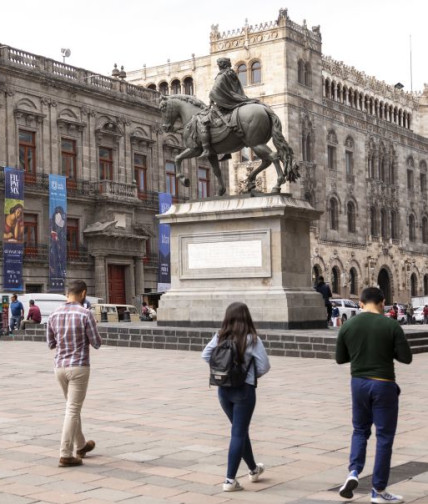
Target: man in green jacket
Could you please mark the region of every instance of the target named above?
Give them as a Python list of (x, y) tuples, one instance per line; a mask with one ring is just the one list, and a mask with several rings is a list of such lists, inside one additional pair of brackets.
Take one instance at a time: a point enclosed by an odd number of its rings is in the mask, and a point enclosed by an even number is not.
[(394, 320), (384, 316), (384, 296), (380, 288), (370, 287), (363, 290), (359, 301), (363, 312), (347, 321), (340, 329), (336, 346), (336, 362), (340, 364), (351, 362), (352, 415), (353, 429), (348, 477), (338, 492), (343, 497), (349, 499), (353, 497), (353, 491), (358, 487), (358, 476), (364, 468), (366, 455), (367, 441), (370, 437), (372, 423), (376, 428), (376, 453), (372, 479), (371, 503), (376, 504), (398, 504), (404, 501), (400, 495), (393, 495), (386, 491), (389, 476), (393, 442), (397, 425), (399, 388), (395, 381), (394, 359), (403, 363), (410, 364), (412, 360), (411, 350), (400, 325)]

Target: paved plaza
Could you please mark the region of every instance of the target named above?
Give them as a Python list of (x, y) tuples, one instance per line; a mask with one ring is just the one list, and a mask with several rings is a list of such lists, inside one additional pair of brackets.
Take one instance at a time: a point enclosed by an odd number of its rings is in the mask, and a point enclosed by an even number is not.
[[(218, 504), (235, 502), (241, 504), (304, 504), (344, 502), (333, 489), (341, 484), (346, 476), (350, 434), (349, 366), (337, 366), (333, 360), (271, 357), (272, 371), (259, 381), (257, 405), (251, 431), (256, 460), (266, 465), (265, 477), (255, 484), (249, 482), (242, 464), (238, 476), (246, 491), (223, 494), (221, 484), (225, 476), (229, 427), (217, 401), (216, 388), (208, 386), (208, 367), (197, 352), (127, 348), (108, 346), (92, 352), (92, 373), (88, 395), (83, 410), (83, 427), (87, 438), (98, 442), (95, 451), (84, 459), (84, 465), (76, 468), (58, 468), (59, 446), (65, 403), (52, 371), (53, 353), (42, 342), (0, 341), (0, 504), (112, 504)], [(402, 389), (401, 412), (393, 459), (395, 483), (389, 487), (391, 491), (404, 495), (407, 502), (428, 503), (428, 354), (418, 354), (410, 366), (397, 365), (398, 380)], [(369, 482), (363, 479), (353, 502), (369, 502)], [(366, 467), (362, 477), (370, 475), (373, 462), (374, 435)]]

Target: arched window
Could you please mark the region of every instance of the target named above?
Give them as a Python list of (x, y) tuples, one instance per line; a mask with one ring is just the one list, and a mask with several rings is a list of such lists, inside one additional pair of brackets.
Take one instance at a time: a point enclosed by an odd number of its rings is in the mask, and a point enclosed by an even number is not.
[(394, 209), (392, 212), (391, 210), (391, 238), (394, 239), (398, 239), (398, 224), (397, 213)]
[(350, 294), (353, 295), (358, 295), (358, 276), (357, 271), (353, 266), (350, 270), (349, 275), (349, 284)]
[(177, 79), (176, 79), (172, 81), (171, 86), (171, 94), (180, 94), (181, 92), (181, 84), (179, 80)]
[(311, 136), (310, 132), (304, 131), (302, 134), (302, 157), (303, 161), (311, 161), (312, 159)]
[(332, 293), (339, 294), (340, 292), (340, 274), (338, 266), (334, 266), (331, 271), (331, 287)]
[(338, 145), (337, 137), (334, 130), (329, 130), (327, 137), (327, 165), (330, 170), (336, 170), (337, 166), (337, 143)]
[(311, 80), (312, 82), (311, 76), (312, 78), (311, 66), (309, 62), (306, 62), (304, 66), (304, 84), (309, 87), (311, 87)]
[(303, 84), (305, 84), (305, 64), (303, 60), (299, 60), (298, 63), (298, 83)]
[(246, 64), (240, 64), (237, 69), (237, 74), (240, 81), (243, 87), (247, 86), (247, 68)]
[(330, 229), (334, 230), (338, 230), (338, 203), (336, 198), (331, 198), (330, 201), (330, 207), (329, 211), (330, 219)]
[(351, 233), (355, 233), (356, 231), (356, 219), (355, 206), (353, 202), (348, 202), (347, 207), (347, 212), (348, 232)]
[(194, 93), (193, 79), (190, 77), (188, 77), (184, 79), (184, 93), (187, 95), (193, 95)]
[(169, 93), (168, 83), (166, 82), (161, 82), (159, 85), (159, 92), (164, 95), (168, 95)]
[(411, 242), (415, 242), (416, 238), (416, 229), (415, 218), (413, 214), (410, 214), (409, 219), (409, 241)]
[(319, 265), (315, 264), (312, 269), (312, 284), (315, 286), (318, 282), (319, 277), (321, 276), (321, 268)]
[(370, 209), (370, 232), (371, 236), (378, 237), (377, 215), (376, 209), (373, 205)]
[(374, 153), (369, 153), (368, 156), (368, 177), (369, 179), (373, 179), (375, 178), (374, 167)]
[(418, 288), (417, 277), (415, 273), (412, 273), (410, 280), (411, 286), (411, 295), (412, 297), (416, 297), (418, 294)]
[(424, 296), (427, 296), (428, 294), (428, 274), (425, 274), (424, 277), (424, 281), (423, 279), (424, 285)]
[(381, 236), (383, 240), (386, 240), (388, 236), (387, 229), (387, 214), (385, 210), (386, 209), (381, 209), (380, 216), (380, 220)]
[(419, 163), (420, 175), (420, 190), (423, 197), (426, 197), (427, 187), (427, 166), (426, 162), (423, 160)]
[(414, 161), (412, 156), (410, 156), (407, 160), (407, 187), (409, 191), (414, 191)]
[(253, 84), (257, 84), (261, 83), (261, 66), (260, 61), (254, 61), (251, 66), (251, 83)]
[(426, 244), (428, 243), (428, 220), (426, 216), (425, 215), (422, 219), (422, 241), (425, 245)]
[(156, 84), (152, 83), (153, 84), (150, 84), (147, 86), (149, 90), (150, 89), (156, 91)]

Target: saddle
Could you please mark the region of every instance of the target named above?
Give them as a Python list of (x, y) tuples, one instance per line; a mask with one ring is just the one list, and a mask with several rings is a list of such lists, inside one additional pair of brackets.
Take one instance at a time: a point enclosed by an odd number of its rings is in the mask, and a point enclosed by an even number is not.
[(210, 129), (211, 143), (214, 144), (221, 142), (232, 132), (241, 137), (244, 136), (239, 119), (239, 115), (238, 112), (240, 107), (239, 106), (231, 111), (223, 112), (217, 109), (214, 111), (203, 111), (202, 113), (194, 115), (186, 127), (185, 130), (196, 144), (199, 144), (199, 131), (202, 123), (207, 125)]

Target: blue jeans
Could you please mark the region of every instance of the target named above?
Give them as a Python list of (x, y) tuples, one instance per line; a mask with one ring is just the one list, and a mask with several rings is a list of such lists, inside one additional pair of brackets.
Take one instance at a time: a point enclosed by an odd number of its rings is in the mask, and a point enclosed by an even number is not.
[(256, 401), (255, 387), (245, 383), (242, 387), (234, 388), (219, 387), (218, 393), (220, 404), (232, 424), (231, 431), (231, 437), (228, 456), (227, 479), (235, 479), (242, 457), (251, 471), (256, 469), (256, 465), (253, 454), (249, 434), (249, 428)]
[(22, 319), (21, 315), (17, 316), (14, 316), (12, 315), (9, 322), (10, 331), (12, 332), (14, 329), (16, 324), (16, 326), (19, 331), (20, 326), (20, 323)]
[(363, 469), (365, 464), (367, 441), (370, 437), (372, 424), (376, 426), (376, 452), (372, 480), (373, 488), (382, 492), (387, 486), (389, 477), (393, 443), (397, 425), (398, 413), (398, 398), (400, 391), (397, 383), (370, 379), (353, 377), (351, 381), (352, 399), (352, 409), (353, 433), (352, 437), (349, 470), (356, 470), (359, 474)]

